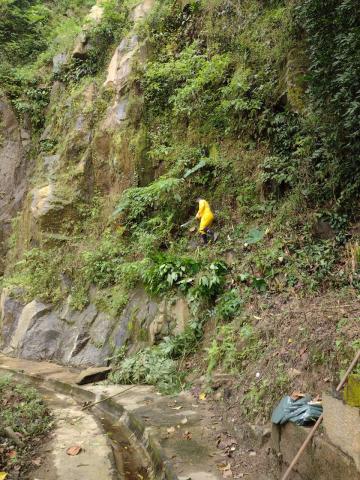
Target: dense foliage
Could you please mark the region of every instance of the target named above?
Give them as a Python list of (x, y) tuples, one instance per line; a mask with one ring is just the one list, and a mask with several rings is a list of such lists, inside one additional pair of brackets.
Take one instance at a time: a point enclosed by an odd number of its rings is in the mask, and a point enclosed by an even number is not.
[[(248, 310), (258, 301), (265, 305), (278, 295), (305, 296), (335, 288), (356, 292), (360, 285), (360, 260), (359, 237), (352, 225), (358, 220), (360, 183), (359, 142), (360, 48), (359, 13), (355, 0), (248, 0), (156, 1), (152, 11), (135, 31), (140, 46), (127, 84), (118, 93), (104, 86), (105, 69), (116, 46), (131, 29), (133, 0), (105, 0), (103, 20), (86, 31), (88, 52), (75, 58), (71, 54), (91, 2), (86, 0), (53, 2), (6, 0), (0, 1), (0, 38), (4, 43), (4, 55), (0, 62), (0, 80), (22, 123), (29, 118), (34, 133), (31, 154), (42, 165), (44, 155), (60, 155), (60, 169), (51, 175), (39, 168), (32, 182), (37, 186), (51, 181), (60, 197), (66, 196), (67, 216), (51, 232), (43, 231), (34, 239), (21, 240), (21, 221), (14, 230), (12, 245), (19, 245), (4, 285), (21, 285), (24, 300), (36, 298), (58, 304), (69, 298), (71, 307), (82, 310), (90, 301), (117, 320), (138, 286), (155, 299), (185, 297), (192, 321), (182, 334), (166, 338), (155, 348), (143, 348), (131, 358), (126, 358), (113, 375), (113, 381), (154, 383), (167, 393), (185, 384), (176, 360), (195, 352), (209, 322), (215, 335), (207, 349), (208, 376), (219, 367), (241, 375), (259, 360), (268, 340)], [(215, 210), (218, 241), (202, 248), (196, 239), (196, 223), (183, 227), (184, 222), (195, 217), (198, 196), (207, 198)], [(254, 383), (244, 397), (244, 407), (259, 406), (269, 387), (264, 379), (259, 387)], [(127, 103), (127, 118), (112, 129), (107, 127), (108, 112)], [(278, 388), (283, 390), (289, 383), (283, 363), (279, 362)], [(56, 54), (65, 54), (66, 61), (54, 72), (52, 60)], [(54, 82), (64, 92), (48, 106)], [(48, 139), (37, 141), (46, 124)], [(145, 341), (144, 331), (131, 341)]]
[(360, 19), (359, 4), (354, 0), (332, 0), (318, 1), (302, 0), (296, 12), (305, 35), (309, 56), (308, 90), (311, 109), (314, 116), (311, 120), (315, 126), (311, 159), (315, 174), (315, 179), (320, 201), (336, 200), (337, 208), (359, 214), (358, 206), (360, 187), (360, 137), (359, 124), (360, 102), (360, 59), (358, 54), (360, 45), (360, 36), (359, 31)]

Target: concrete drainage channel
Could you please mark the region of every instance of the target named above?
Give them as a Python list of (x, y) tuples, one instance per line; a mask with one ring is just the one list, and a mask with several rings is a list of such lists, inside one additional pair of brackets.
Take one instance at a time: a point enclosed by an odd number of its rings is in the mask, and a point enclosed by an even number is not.
[[(112, 399), (105, 399), (104, 395), (95, 393), (84, 388), (55, 379), (45, 379), (40, 375), (36, 375), (20, 372), (7, 367), (0, 366), (0, 375), (5, 376), (11, 374), (14, 379), (24, 383), (30, 384), (40, 391), (60, 422), (55, 432), (53, 443), (46, 462), (36, 473), (34, 479), (55, 480), (62, 478), (69, 480), (78, 480), (82, 478), (89, 480), (177, 480), (178, 478), (163, 453), (160, 446), (139, 418), (126, 410)], [(66, 449), (79, 440), (83, 443), (85, 457), (80, 459), (66, 456)], [(82, 409), (83, 404), (99, 402), (103, 400), (90, 409)]]

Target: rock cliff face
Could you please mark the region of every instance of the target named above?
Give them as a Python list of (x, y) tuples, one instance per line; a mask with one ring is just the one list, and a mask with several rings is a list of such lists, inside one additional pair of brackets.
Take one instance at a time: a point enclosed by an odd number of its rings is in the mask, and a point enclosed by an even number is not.
[(29, 163), (26, 157), (26, 151), (30, 141), (30, 134), (26, 129), (21, 128), (9, 101), (4, 97), (0, 97), (0, 274), (3, 273), (5, 265), (4, 260), (6, 253), (7, 247), (6, 243), (11, 232), (11, 221), (20, 209), (26, 192), (29, 170)]
[(141, 289), (135, 292), (120, 317), (113, 318), (97, 310), (92, 303), (81, 312), (73, 310), (68, 303), (57, 309), (35, 300), (25, 305), (12, 296), (8, 290), (4, 288), (0, 302), (2, 325), (1, 348), (7, 354), (35, 360), (49, 359), (74, 366), (102, 366), (107, 364), (112, 353), (128, 343), (134, 351), (145, 345), (153, 345), (165, 337), (183, 331), (189, 317), (187, 303), (181, 298), (171, 301), (158, 302), (148, 297)]
[[(89, 199), (96, 189), (110, 196), (129, 186), (133, 179), (134, 166), (128, 159), (125, 146), (118, 155), (114, 139), (126, 122), (129, 99), (128, 87), (133, 64), (145, 56), (143, 47), (139, 42), (136, 32), (137, 24), (150, 12), (154, 0), (145, 0), (133, 9), (130, 15), (133, 26), (116, 48), (107, 70), (107, 77), (102, 89), (108, 91), (110, 100), (100, 120), (93, 119), (100, 88), (93, 82), (84, 85), (74, 97), (70, 98), (65, 84), (58, 80), (53, 83), (44, 128), (40, 137), (40, 143), (53, 142), (58, 146), (50, 153), (40, 151), (36, 162), (38, 177), (27, 193), (30, 168), (25, 152), (33, 139), (28, 131), (21, 128), (7, 98), (0, 98), (0, 274), (4, 267), (6, 242), (11, 232), (11, 220), (21, 208), (26, 195), (28, 199), (21, 215), (21, 244), (35, 247), (67, 233), (67, 225), (72, 225), (79, 213), (74, 206), (75, 202)], [(17, 299), (17, 292), (4, 289), (1, 298), (1, 346), (6, 353), (30, 359), (50, 359), (77, 366), (106, 364), (114, 349), (119, 348), (127, 341), (132, 341), (138, 345), (153, 344), (171, 332), (182, 330), (187, 317), (187, 308), (180, 299), (173, 305), (153, 301), (142, 292), (136, 291), (119, 319), (98, 311), (91, 302), (82, 312), (70, 308), (70, 299), (62, 305), (56, 307), (34, 300), (27, 304)], [(92, 27), (101, 24), (104, 9), (99, 2), (91, 10), (70, 54), (65, 52), (56, 55), (53, 59), (53, 72), (58, 75), (72, 58), (85, 59), (92, 47), (89, 36)], [(110, 157), (116, 155), (118, 164), (111, 166)]]

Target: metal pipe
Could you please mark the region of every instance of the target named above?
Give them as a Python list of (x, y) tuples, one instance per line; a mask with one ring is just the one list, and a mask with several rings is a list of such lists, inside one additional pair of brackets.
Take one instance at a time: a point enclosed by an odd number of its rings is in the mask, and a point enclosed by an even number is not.
[[(323, 418), (323, 415), (321, 415), (309, 433), (307, 437), (289, 466), (282, 478), (282, 480), (287, 480), (294, 467), (298, 461), (302, 454), (305, 449), (313, 437), (318, 428), (322, 422)], [(358, 351), (349, 367), (346, 372), (343, 378), (340, 382), (336, 389), (336, 393), (340, 391), (345, 383), (349, 375), (360, 359), (360, 349)]]

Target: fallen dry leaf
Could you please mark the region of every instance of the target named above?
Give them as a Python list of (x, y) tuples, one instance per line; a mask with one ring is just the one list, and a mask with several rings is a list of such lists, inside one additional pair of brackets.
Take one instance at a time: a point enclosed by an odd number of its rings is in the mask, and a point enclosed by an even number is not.
[(303, 356), (307, 350), (307, 347), (302, 347), (304, 348), (301, 348), (299, 352), (300, 356)]
[(5, 480), (7, 476), (7, 473), (5, 472), (0, 472), (0, 480)]
[(167, 428), (167, 433), (170, 434), (174, 433), (176, 429), (174, 428), (176, 427), (171, 427)]
[(315, 396), (310, 403), (322, 403), (322, 396), (319, 394)]
[(294, 400), (298, 400), (299, 398), (303, 398), (305, 395), (299, 391), (293, 391), (291, 395), (290, 396), (291, 399)]
[(181, 424), (185, 425), (186, 423), (187, 425), (188, 421), (187, 417), (185, 417), (181, 420)]
[(190, 431), (185, 431), (183, 435), (183, 438), (187, 440), (191, 440), (192, 439), (192, 435)]
[(38, 458), (36, 458), (32, 460), (31, 461), (32, 464), (37, 467), (41, 467), (40, 466), (42, 462), (42, 460), (39, 456)]
[(79, 446), (71, 446), (73, 447), (69, 447), (66, 451), (67, 455), (71, 456), (75, 456), (79, 454), (82, 450), (83, 449)]
[(199, 394), (199, 400), (200, 400), (204, 401), (206, 398), (206, 393), (203, 392)]
[(8, 457), (11, 458), (15, 458), (17, 456), (17, 452), (14, 450), (10, 450), (7, 454)]
[(231, 469), (231, 465), (229, 464), (228, 464), (223, 468), (221, 469), (223, 474), (223, 478), (233, 478), (233, 474)]

